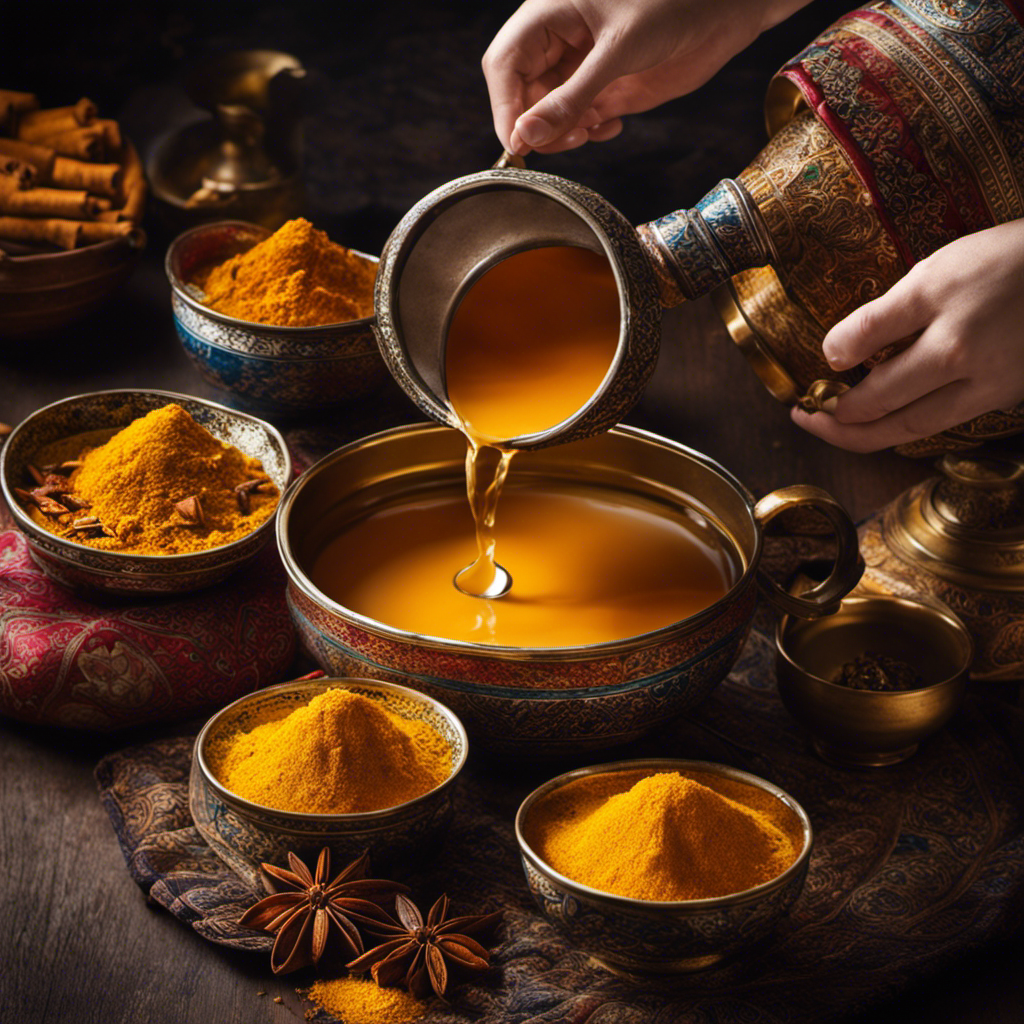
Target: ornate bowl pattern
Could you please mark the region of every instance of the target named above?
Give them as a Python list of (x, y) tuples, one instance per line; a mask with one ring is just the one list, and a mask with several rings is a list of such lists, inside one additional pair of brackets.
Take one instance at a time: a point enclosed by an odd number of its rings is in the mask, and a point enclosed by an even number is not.
[[(572, 771), (547, 782), (530, 794), (518, 809), (516, 832), (527, 884), (542, 914), (574, 943), (615, 973), (627, 975), (674, 974), (704, 969), (751, 948), (766, 939), (799, 896), (807, 874), (813, 838), (811, 824), (803, 808), (787, 793), (761, 778), (733, 768), (708, 762), (670, 759), (650, 759), (598, 765)], [(778, 877), (747, 891), (711, 899), (664, 902), (643, 901), (604, 893), (566, 878), (547, 865), (524, 839), (525, 822), (539, 798), (582, 776), (635, 769), (708, 772), (753, 785), (774, 795), (796, 813), (803, 826), (804, 842), (797, 860)]]
[[(198, 267), (240, 253), (270, 235), (270, 230), (241, 221), (221, 221), (187, 230), (170, 243), (164, 266), (172, 289), (172, 310), (179, 339), (199, 372), (209, 382), (228, 393), (232, 404), (265, 415), (292, 415), (331, 407), (367, 395), (387, 377), (373, 330), (373, 316), (338, 324), (309, 327), (283, 327), (250, 323), (212, 310), (200, 301), (201, 292), (187, 282)], [(376, 262), (376, 258), (359, 252), (361, 257)]]
[(33, 559), (45, 573), (62, 584), (78, 590), (127, 595), (158, 595), (181, 594), (214, 584), (251, 560), (272, 537), (273, 517), (234, 542), (205, 551), (173, 555), (148, 555), (102, 550), (51, 534), (34, 523), (17, 502), (12, 489), (23, 485), (27, 465), (42, 446), (73, 435), (102, 428), (120, 428), (155, 409), (176, 402), (213, 435), (261, 461), (265, 471), (283, 495), (292, 475), (291, 459), (282, 435), (273, 427), (256, 418), (209, 401), (165, 391), (112, 390), (78, 395), (59, 401), (34, 412), (13, 431), (0, 453), (0, 488), (17, 525), (26, 536)]
[[(575, 754), (626, 742), (699, 704), (727, 674), (745, 640), (754, 611), (759, 583), (776, 600), (778, 588), (758, 574), (762, 523), (782, 508), (771, 503), (788, 488), (755, 504), (741, 484), (704, 455), (639, 430), (619, 427), (600, 436), (530, 453), (531, 473), (555, 478), (600, 479), (602, 484), (685, 505), (718, 526), (742, 567), (731, 590), (713, 605), (685, 620), (639, 636), (579, 647), (521, 648), (491, 646), (410, 633), (366, 617), (331, 600), (312, 583), (306, 572), (320, 545), (344, 525), (346, 515), (380, 501), (400, 501), (419, 486), (463, 480), (464, 439), (439, 425), (415, 425), (389, 430), (341, 448), (310, 469), (282, 501), (278, 523), (278, 544), (289, 579), (287, 601), (304, 647), (328, 673), (368, 676), (400, 683), (436, 696), (463, 717), (471, 733), (497, 752), (528, 752), (542, 757)], [(833, 578), (835, 601), (859, 579), (854, 526), (840, 511), (841, 548), (854, 556)], [(821, 504), (823, 492), (809, 489), (796, 503), (808, 501), (828, 514), (839, 506)], [(816, 596), (825, 603), (791, 608), (799, 614), (821, 614), (829, 603), (828, 588)]]
[[(259, 877), (260, 862), (284, 863), (289, 850), (312, 862), (323, 846), (330, 846), (335, 864), (343, 864), (369, 849), (374, 866), (399, 864), (424, 856), (443, 835), (452, 814), (452, 786), (468, 755), (468, 742), (461, 722), (448, 708), (429, 697), (398, 685), (362, 679), (323, 678), (285, 683), (244, 696), (215, 714), (197, 736), (190, 778), (190, 808), (194, 823), (212, 850), (258, 893), (263, 887)], [(245, 800), (224, 787), (213, 774), (206, 755), (214, 739), (228, 731), (243, 730), (258, 722), (264, 713), (299, 707), (326, 690), (340, 686), (384, 704), (389, 710), (408, 719), (426, 721), (442, 735), (452, 749), (452, 768), (449, 777), (432, 791), (395, 807), (365, 813), (325, 815), (273, 810)]]

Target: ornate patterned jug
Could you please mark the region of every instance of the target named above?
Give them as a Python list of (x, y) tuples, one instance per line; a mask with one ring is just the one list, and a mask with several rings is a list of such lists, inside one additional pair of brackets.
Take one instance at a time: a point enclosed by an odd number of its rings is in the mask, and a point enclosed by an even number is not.
[[(810, 408), (865, 376), (865, 366), (837, 376), (820, 353), (826, 330), (858, 306), (884, 292), (917, 261), (964, 234), (1024, 216), (1024, 6), (1016, 0), (882, 0), (843, 16), (780, 71), (769, 86), (765, 105), (770, 143), (738, 178), (724, 180), (692, 209), (673, 213), (638, 229), (656, 269), (662, 301), (668, 307), (710, 292), (732, 336), (775, 397)], [(900, 448), (905, 454), (924, 455), (964, 448), (1024, 429), (1024, 406), (1011, 411), (990, 413), (931, 438)]]

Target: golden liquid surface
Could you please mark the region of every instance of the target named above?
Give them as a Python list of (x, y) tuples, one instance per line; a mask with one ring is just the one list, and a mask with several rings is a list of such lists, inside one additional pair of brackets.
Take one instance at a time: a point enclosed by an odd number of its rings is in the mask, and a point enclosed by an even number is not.
[(453, 486), (410, 498), (405, 504), (378, 509), (350, 526), (325, 546), (311, 567), (311, 580), (321, 591), (350, 610), (413, 633), (491, 645), (543, 648), (592, 644), (634, 636), (692, 616), (723, 596), (739, 575), (738, 560), (717, 529), (699, 515), (613, 490), (554, 482), (516, 482), (511, 476), (502, 495), (500, 514), (501, 560), (515, 577), (511, 593), (493, 602), (459, 592), (452, 583), (454, 574), (474, 559), (473, 524), (464, 493)]
[(620, 330), (619, 294), (615, 278), (606, 256), (577, 247), (555, 246), (519, 252), (486, 271), (470, 288), (454, 313), (447, 336), (445, 368), (448, 397), (468, 436), (487, 444), (549, 429), (576, 413), (598, 389), (614, 358)]
[(467, 493), (475, 524), (476, 554), (471, 564), (457, 572), (458, 586), (469, 595), (482, 595), (494, 583), (498, 503), (514, 449), (505, 448), (495, 462), (488, 457), (488, 449), (516, 437), (546, 430), (575, 414), (590, 399), (606, 376), (615, 354), (620, 330), (619, 294), (615, 278), (606, 256), (579, 247), (554, 246), (522, 251), (493, 266), (471, 286), (455, 312), (447, 334), (445, 371), (448, 396), (468, 443), (466, 466)]

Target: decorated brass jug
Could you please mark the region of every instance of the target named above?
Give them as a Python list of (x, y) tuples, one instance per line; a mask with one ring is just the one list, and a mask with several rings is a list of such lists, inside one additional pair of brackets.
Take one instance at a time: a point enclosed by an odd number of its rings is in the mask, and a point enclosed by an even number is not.
[(989, 450), (983, 453), (947, 453), (940, 462), (941, 475), (914, 485), (860, 527), (860, 547), (867, 566), (859, 591), (938, 599), (960, 617), (974, 638), (976, 651), (971, 678), (991, 681), (1024, 679), (1024, 454), (1019, 450)]
[[(855, 308), (885, 292), (916, 262), (960, 236), (1024, 215), (1024, 6), (1014, 0), (889, 0), (864, 6), (841, 18), (780, 71), (766, 93), (769, 144), (737, 178), (724, 180), (692, 209), (671, 214), (638, 229), (656, 269), (662, 303), (671, 306), (710, 292), (732, 336), (774, 396), (787, 403), (820, 409), (822, 400), (863, 379), (867, 367), (836, 375), (822, 357), (821, 343), (828, 329)], [(934, 437), (899, 448), (904, 454), (927, 455), (964, 448), (1024, 429), (1024, 405), (1013, 410), (992, 412)]]

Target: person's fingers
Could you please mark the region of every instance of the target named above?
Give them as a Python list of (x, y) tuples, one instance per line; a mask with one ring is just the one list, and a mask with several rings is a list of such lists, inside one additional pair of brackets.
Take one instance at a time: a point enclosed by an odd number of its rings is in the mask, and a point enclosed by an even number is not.
[(529, 105), (526, 94), (527, 86), (560, 61), (565, 48), (564, 37), (556, 32), (549, 32), (545, 24), (545, 13), (541, 5), (523, 4), (500, 29), (483, 56), (481, 64), (488, 89), (495, 130), (504, 147), (513, 152), (511, 137), (516, 120)]
[(616, 56), (613, 48), (598, 43), (583, 58), (579, 65), (567, 80), (546, 94), (516, 120), (513, 133), (522, 144), (534, 149), (545, 147), (581, 124), (581, 119), (592, 106), (595, 98), (619, 73)]
[[(536, 148), (536, 152), (544, 154), (552, 154), (578, 148), (589, 141), (589, 131), (584, 128), (575, 128), (543, 147)], [(514, 145), (518, 138), (514, 130), (512, 137)], [(526, 147), (526, 152), (530, 152), (530, 147)], [(518, 151), (520, 155), (524, 155), (523, 151)]]
[(810, 433), (838, 447), (857, 452), (871, 452), (928, 437), (965, 422), (983, 410), (972, 407), (970, 388), (966, 381), (958, 381), (946, 385), (885, 416), (867, 423), (843, 423), (826, 412), (806, 413), (795, 406), (791, 413), (792, 421)]
[(614, 118), (588, 129), (588, 136), (590, 141), (606, 141), (619, 135), (623, 129), (623, 122), (621, 118)]
[(958, 347), (944, 342), (933, 326), (907, 348), (873, 367), (864, 379), (849, 391), (838, 397), (832, 414), (840, 423), (863, 423), (879, 419), (944, 386), (968, 377), (967, 368), (960, 364)]
[(861, 306), (831, 328), (823, 340), (823, 352), (832, 369), (839, 371), (847, 370), (857, 365), (889, 344), (896, 342), (920, 331), (931, 321), (934, 312), (931, 300), (920, 286), (920, 275), (912, 271), (881, 296)]

